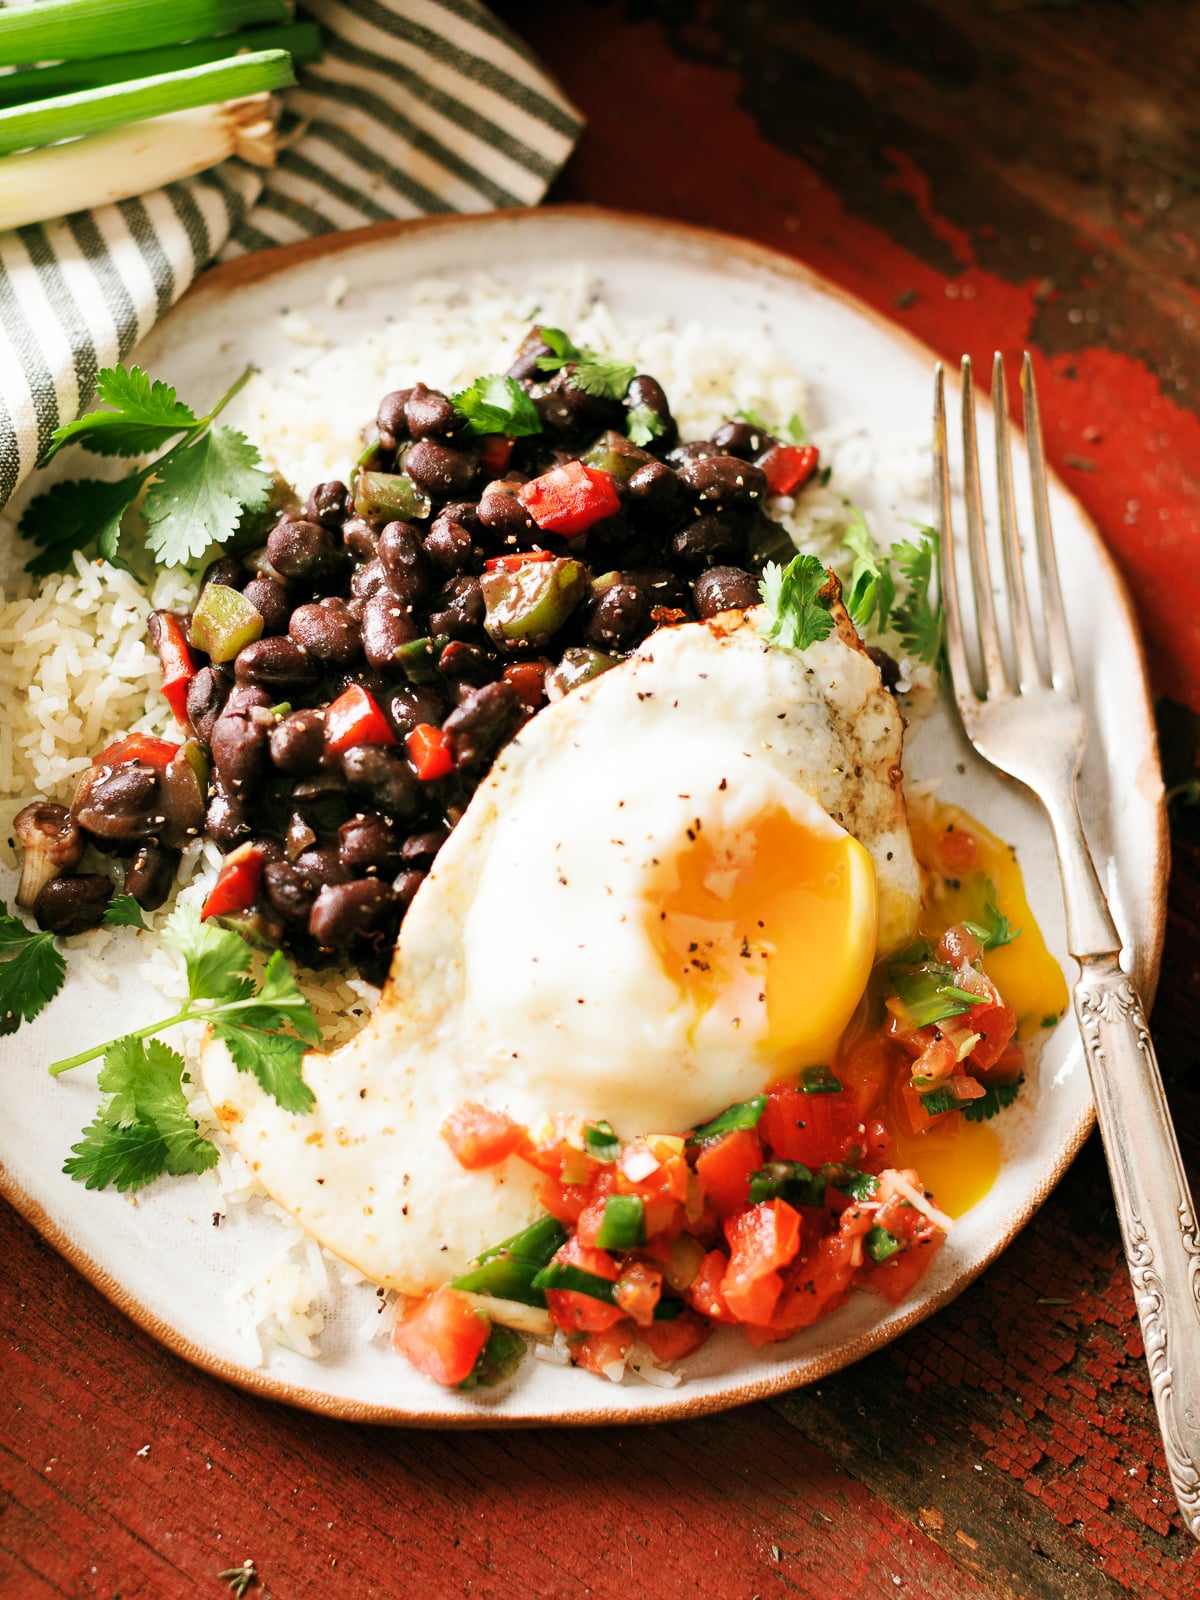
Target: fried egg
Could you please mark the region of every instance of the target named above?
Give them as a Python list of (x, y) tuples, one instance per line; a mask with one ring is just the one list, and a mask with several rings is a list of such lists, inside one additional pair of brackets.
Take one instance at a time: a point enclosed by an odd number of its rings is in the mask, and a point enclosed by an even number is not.
[(308, 1054), (303, 1070), (317, 1102), (306, 1116), (285, 1112), (211, 1039), (202, 1050), (203, 1082), (220, 1120), (268, 1193), (323, 1243), (373, 1280), (411, 1295), (425, 1292), (540, 1214), (537, 1173), (513, 1156), (488, 1171), (463, 1171), (438, 1131), (462, 1102), (480, 1103), (536, 1130), (555, 1118), (607, 1119), (622, 1137), (687, 1130), (787, 1073), (826, 1061), (861, 1000), (873, 962), (912, 939), (919, 912), (919, 881), (900, 792), (901, 717), (839, 605), (834, 633), (802, 652), (770, 646), (739, 613), (657, 632), (627, 661), (541, 712), (505, 749), (455, 829), (408, 912), (380, 1003), (362, 1033), (330, 1055)]

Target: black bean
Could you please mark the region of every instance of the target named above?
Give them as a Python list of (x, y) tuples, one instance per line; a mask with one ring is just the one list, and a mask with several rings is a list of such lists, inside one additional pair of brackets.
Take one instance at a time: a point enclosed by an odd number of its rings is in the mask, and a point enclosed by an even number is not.
[(334, 533), (341, 528), (351, 511), (352, 498), (346, 485), (340, 481), (333, 480), (316, 485), (311, 491), (305, 503), (303, 515), (307, 520), (319, 523)]
[(327, 771), (298, 781), (292, 789), (292, 802), (296, 810), (318, 834), (334, 834), (353, 810), (346, 780), (339, 774)]
[(712, 457), (721, 454), (719, 448), (709, 440), (697, 440), (679, 444), (669, 452), (666, 459), (672, 466), (677, 468), (690, 461)]
[(126, 871), (124, 892), (132, 896), (146, 910), (157, 910), (165, 901), (171, 889), (181, 858), (181, 852), (153, 841), (148, 841), (140, 845)]
[(347, 519), (342, 528), (342, 537), (344, 546), (348, 553), (359, 561), (368, 562), (374, 557), (378, 540), (378, 530), (363, 518), (352, 517)]
[(323, 887), (318, 894), (309, 917), (309, 933), (322, 947), (332, 949), (347, 946), (355, 937), (376, 927), (394, 906), (395, 896), (390, 886), (373, 879), (361, 879), (348, 883)]
[(199, 587), (201, 593), (209, 584), (214, 583), (239, 591), (245, 586), (249, 574), (241, 562), (230, 556), (221, 556), (209, 563), (202, 575)]
[(478, 462), (464, 451), (427, 439), (421, 439), (404, 456), (404, 469), (419, 489), (436, 500), (461, 500), (469, 491), (475, 481), (478, 470)]
[(706, 511), (751, 508), (765, 497), (768, 485), (765, 473), (759, 467), (729, 455), (715, 455), (685, 462), (678, 468), (678, 476), (692, 495), (697, 508)]
[(388, 523), (381, 532), (377, 549), (377, 554), (390, 589), (403, 604), (411, 606), (428, 596), (435, 584), (433, 569), (423, 547), (422, 534), (413, 524), (396, 520)]
[(478, 646), (459, 640), (453, 640), (443, 648), (438, 660), (438, 670), (448, 683), (478, 686), (490, 681), (498, 675), (496, 658)]
[(246, 801), (226, 784), (219, 773), (215, 773), (210, 783), (210, 796), (205, 819), (205, 833), (226, 851), (246, 839), (252, 831)]
[(678, 442), (678, 428), (672, 415), (666, 395), (658, 381), (650, 375), (640, 374), (632, 379), (626, 394), (625, 404), (629, 411), (644, 406), (657, 418), (662, 427), (661, 433), (656, 436), (650, 447), (656, 450), (668, 451)]
[(346, 559), (344, 550), (335, 535), (320, 523), (302, 519), (278, 523), (267, 538), (267, 554), (272, 567), (284, 577), (311, 581), (340, 571)]
[(291, 609), (291, 603), (286, 586), (271, 578), (260, 576), (248, 582), (242, 592), (264, 618), (264, 634), (277, 635), (286, 632)]
[(415, 865), (427, 863), (433, 859), (449, 835), (450, 829), (444, 825), (440, 825), (411, 835), (404, 842), (401, 848), (401, 861), (406, 865)]
[(649, 620), (650, 606), (644, 591), (634, 585), (624, 582), (616, 582), (607, 587), (596, 600), (584, 630), (586, 641), (601, 648), (615, 647), (619, 649), (629, 649), (644, 633)]
[(188, 718), (196, 738), (207, 745), (210, 741), (213, 726), (223, 707), (230, 692), (230, 682), (224, 674), (211, 666), (206, 666), (199, 669), (188, 685), (186, 704)]
[(387, 577), (381, 561), (374, 557), (355, 569), (350, 582), (350, 591), (354, 601), (365, 602), (374, 595), (388, 588)]
[(672, 467), (660, 462), (651, 462), (639, 468), (628, 481), (629, 501), (629, 515), (637, 526), (659, 527), (665, 532), (672, 532), (687, 508), (688, 498), (678, 475)]
[(361, 632), (347, 602), (337, 597), (330, 597), (317, 602), (300, 606), (292, 615), (288, 630), (290, 638), (314, 660), (334, 666), (350, 666), (361, 652)]
[(235, 712), (244, 713), (254, 710), (268, 708), (275, 704), (275, 698), (266, 689), (253, 685), (236, 683), (229, 693), (223, 709), (231, 714)]
[(320, 676), (320, 664), (309, 657), (303, 649), (287, 636), (260, 639), (243, 648), (235, 659), (235, 675), (238, 682), (276, 690), (282, 690), (314, 684)]
[(405, 408), (411, 389), (390, 392), (382, 399), (377, 409), (376, 422), (381, 434), (386, 436), (388, 448), (394, 448), (396, 442), (407, 437), (407, 424), (405, 416)]
[(223, 782), (233, 792), (249, 798), (261, 782), (265, 773), (269, 734), (268, 724), (255, 720), (252, 712), (230, 712), (226, 710), (217, 720), (212, 732), (211, 745), (213, 760)]
[(263, 879), (264, 891), (271, 906), (286, 920), (307, 925), (308, 916), (317, 892), (317, 885), (298, 866), (286, 861), (268, 863), (264, 868)]
[(421, 723), (440, 724), (446, 712), (446, 701), (439, 687), (430, 684), (414, 685), (401, 686), (388, 697), (386, 709), (393, 728), (401, 738)]
[(386, 876), (395, 870), (399, 860), (399, 841), (393, 828), (382, 815), (375, 813), (352, 817), (339, 828), (339, 856), (346, 868), (355, 875), (374, 874)]
[(106, 908), (113, 892), (112, 881), (100, 874), (81, 874), (55, 877), (43, 886), (33, 904), (33, 913), (39, 927), (60, 936), (72, 936), (98, 927), (102, 922)]
[(113, 768), (93, 766), (84, 774), (70, 812), (76, 823), (98, 838), (109, 840), (140, 840), (153, 834), (159, 822), (159, 778), (155, 769), (140, 763), (129, 763)]
[(761, 427), (743, 420), (734, 419), (726, 422), (713, 433), (712, 442), (722, 454), (751, 461), (774, 442), (771, 436)]
[(362, 647), (368, 663), (374, 669), (398, 671), (397, 652), (401, 646), (420, 636), (420, 631), (410, 612), (390, 590), (386, 589), (370, 597), (364, 606), (361, 628)]
[(514, 544), (522, 541), (536, 531), (536, 525), (515, 492), (519, 485), (498, 482), (487, 485), (478, 505), (478, 516), (481, 527), (490, 536), (493, 543)]
[(677, 573), (668, 568), (647, 567), (623, 572), (622, 579), (645, 592), (650, 608), (661, 607), (686, 609), (688, 602), (688, 593), (683, 581)]
[(701, 574), (696, 580), (693, 589), (694, 602), (699, 616), (704, 619), (734, 608), (742, 609), (758, 604), (760, 600), (758, 581), (745, 569), (729, 566), (714, 566)]
[(597, 434), (608, 428), (617, 428), (625, 415), (621, 400), (591, 395), (574, 384), (571, 375), (573, 367), (561, 369), (551, 378), (544, 395), (535, 398), (534, 403), (545, 431), (563, 439)]
[(324, 754), (324, 711), (313, 708), (294, 712), (280, 720), (269, 733), (269, 748), (271, 760), (277, 769), (292, 776), (308, 777), (320, 769)]
[(447, 575), (464, 571), (476, 560), (476, 546), (471, 530), (450, 515), (450, 507), (437, 516), (424, 540), (424, 549), (436, 568)]
[(465, 426), (464, 420), (444, 393), (427, 387), (419, 382), (409, 393), (403, 409), (409, 435), (415, 440), (432, 439), (447, 441), (461, 434)]
[(431, 635), (457, 639), (476, 640), (480, 636), (485, 610), (481, 587), (477, 578), (465, 575), (461, 575), (449, 580), (436, 595), (430, 611), (428, 629)]
[(421, 802), (421, 785), (401, 753), (376, 746), (353, 746), (342, 754), (341, 767), (349, 785), (357, 793), (369, 797), (387, 816), (399, 819), (409, 819), (415, 815)]
[(628, 516), (622, 512), (594, 523), (588, 530), (586, 547), (587, 559), (594, 571), (601, 572), (627, 566), (641, 565), (654, 559), (658, 548), (655, 540), (645, 528), (635, 527)]
[(456, 766), (466, 766), (488, 759), (513, 730), (522, 713), (520, 698), (515, 688), (508, 682), (501, 681), (487, 684), (475, 690), (445, 720), (443, 727)]
[(428, 874), (418, 869), (406, 868), (397, 875), (392, 884), (396, 902), (402, 909), (407, 909)]
[(696, 573), (709, 566), (722, 565), (735, 565), (744, 554), (746, 541), (744, 529), (737, 519), (727, 514), (716, 513), (702, 516), (678, 532), (672, 540), (671, 548), (674, 558), (684, 570)]
[(895, 659), (886, 651), (875, 646), (869, 646), (866, 653), (879, 670), (882, 686), (890, 691), (894, 691), (900, 679), (900, 668)]
[(541, 380), (544, 375), (538, 367), (538, 360), (552, 356), (553, 352), (543, 339), (539, 328), (534, 327), (526, 334), (506, 375), (517, 380)]
[(324, 886), (341, 884), (350, 881), (350, 875), (340, 859), (337, 845), (330, 843), (312, 847), (297, 857), (294, 866), (301, 874), (304, 881), (315, 891)]

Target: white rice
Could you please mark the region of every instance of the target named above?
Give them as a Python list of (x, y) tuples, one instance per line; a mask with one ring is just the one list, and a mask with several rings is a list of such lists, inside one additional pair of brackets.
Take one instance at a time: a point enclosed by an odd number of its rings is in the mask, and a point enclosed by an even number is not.
[[(409, 314), (388, 320), (353, 346), (335, 347), (317, 317), (293, 310), (280, 321), (296, 352), (287, 369), (254, 375), (224, 418), (245, 430), (271, 465), (304, 493), (315, 482), (349, 476), (372, 399), (419, 380), (452, 393), (483, 372), (503, 371), (532, 321), (563, 327), (576, 342), (630, 360), (663, 383), (684, 438), (705, 437), (737, 410), (753, 412), (775, 429), (806, 413), (809, 396), (803, 377), (781, 361), (770, 334), (631, 319), (618, 326), (582, 268), (515, 293), (481, 276), (467, 288), (433, 281), (415, 288)], [(10, 841), (14, 813), (35, 797), (69, 802), (76, 776), (111, 738), (135, 730), (177, 737), (178, 730), (161, 695), (158, 662), (145, 630), (150, 609), (188, 609), (196, 576), (178, 568), (158, 573), (149, 592), (123, 570), (76, 555), (68, 572), (36, 583), (22, 574), (6, 585), (0, 602), (0, 696), (9, 713), (0, 728), (0, 858), (9, 868), (18, 865)], [(239, 1283), (231, 1312), (248, 1323), (265, 1361), (275, 1345), (316, 1356), (331, 1294), (358, 1276), (329, 1256), (266, 1196), (218, 1124), (197, 1082), (188, 1084), (189, 1104), (200, 1128), (219, 1148), (219, 1164), (200, 1180), (212, 1186), (216, 1213), (248, 1204), (278, 1219), (278, 1250)], [(903, 495), (920, 496), (928, 480), (928, 442), (905, 437), (874, 442), (848, 422), (813, 433), (831, 482), (807, 486), (797, 503), (777, 506), (796, 543), (846, 573), (841, 542), (856, 494), (877, 475)], [(329, 1047), (353, 1035), (368, 1014), (378, 992), (363, 981), (328, 971), (299, 974)], [(125, 930), (101, 929), (74, 945), (71, 958), (102, 976), (99, 956), (117, 940), (137, 951), (148, 984), (173, 1001), (186, 994), (181, 961), (174, 950)], [(185, 853), (179, 888), (167, 906), (147, 920), (157, 929), (176, 904), (200, 904), (222, 859), (214, 844), (198, 842)], [(402, 1302), (383, 1293), (359, 1331), (369, 1339), (390, 1332)], [(638, 1345), (624, 1369), (661, 1386), (677, 1381)], [(534, 1350), (539, 1359), (557, 1363), (570, 1359), (562, 1334)], [(194, 1072), (199, 1024), (178, 1039)], [(11, 546), (22, 552), (12, 511), (0, 519)], [(871, 528), (883, 545), (909, 530)], [(335, 305), (347, 287), (334, 279), (326, 299)], [(913, 682), (923, 674), (901, 662)]]

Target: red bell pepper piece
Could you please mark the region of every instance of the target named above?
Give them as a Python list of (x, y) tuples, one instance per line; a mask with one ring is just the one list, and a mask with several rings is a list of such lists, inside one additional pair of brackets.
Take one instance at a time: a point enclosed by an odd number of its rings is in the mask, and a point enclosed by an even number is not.
[(514, 447), (515, 441), (513, 437), (503, 434), (487, 435), (481, 442), (479, 455), (481, 467), (496, 478), (507, 471)]
[(424, 781), (432, 781), (448, 775), (453, 770), (453, 760), (445, 734), (435, 725), (422, 723), (413, 728), (406, 737), (406, 745), (418, 777)]
[(140, 762), (164, 771), (181, 751), (181, 745), (149, 734), (137, 733), (120, 738), (93, 758), (93, 766), (114, 766)]
[(160, 611), (151, 613), (149, 631), (161, 664), (163, 673), (162, 692), (179, 724), (184, 727), (189, 726), (186, 705), (188, 686), (195, 675), (196, 670), (182, 619), (169, 612)]
[(757, 463), (767, 476), (770, 495), (791, 495), (812, 477), (817, 468), (819, 460), (819, 449), (812, 445), (795, 446), (779, 444), (772, 447)]
[(330, 753), (339, 755), (349, 748), (360, 745), (394, 746), (397, 742), (394, 732), (374, 698), (361, 684), (353, 684), (328, 707), (325, 718), (325, 744)]
[(621, 508), (613, 475), (572, 459), (523, 485), (518, 492), (518, 498), (540, 528), (571, 538), (578, 537), (596, 522), (613, 515)]
[(500, 570), (514, 572), (531, 563), (544, 562), (555, 559), (553, 553), (547, 550), (534, 550), (518, 554), (507, 554), (487, 559), (485, 563), (485, 572), (494, 572)]
[(227, 856), (217, 879), (204, 904), (201, 914), (202, 921), (214, 916), (234, 914), (248, 910), (257, 900), (261, 885), (264, 863), (264, 853), (261, 847), (247, 842), (237, 848)]

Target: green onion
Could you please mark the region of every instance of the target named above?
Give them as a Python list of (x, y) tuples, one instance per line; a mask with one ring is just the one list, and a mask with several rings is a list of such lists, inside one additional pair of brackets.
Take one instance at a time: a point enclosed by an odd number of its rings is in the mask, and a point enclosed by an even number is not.
[(525, 1342), (518, 1333), (498, 1324), (493, 1326), (487, 1341), (469, 1375), (457, 1385), (460, 1390), (469, 1390), (479, 1387), (492, 1387), (507, 1379), (515, 1372), (525, 1354)]
[(828, 1163), (821, 1170), (829, 1185), (857, 1202), (872, 1198), (879, 1189), (879, 1179), (873, 1175), (837, 1163)]
[(318, 60), (321, 54), (320, 32), (314, 23), (305, 22), (254, 29), (237, 34), (86, 60), (60, 62), (47, 66), (27, 68), (0, 76), (0, 107), (11, 107), (201, 66), (248, 52), (287, 50), (295, 65)]
[(733, 1105), (709, 1122), (694, 1129), (688, 1139), (688, 1144), (695, 1144), (738, 1130), (756, 1128), (768, 1101), (766, 1095), (758, 1095), (745, 1102)]
[(208, 654), (216, 664), (233, 660), (244, 647), (261, 637), (265, 624), (262, 614), (238, 591), (218, 583), (209, 583), (204, 589), (193, 612), (189, 643)]
[(405, 473), (391, 474), (360, 469), (354, 476), (354, 502), (357, 515), (367, 518), (382, 516), (404, 520), (419, 520), (428, 516), (431, 506), (429, 499)]
[(645, 1242), (646, 1234), (643, 1202), (639, 1197), (630, 1195), (612, 1195), (606, 1201), (601, 1222), (596, 1238), (596, 1246), (606, 1250), (625, 1251), (631, 1250)]
[(814, 1173), (802, 1163), (779, 1160), (770, 1163), (751, 1174), (749, 1192), (750, 1201), (756, 1204), (781, 1199), (794, 1206), (824, 1206), (827, 1181), (823, 1175)]
[(536, 1277), (566, 1241), (567, 1231), (554, 1217), (546, 1216), (518, 1234), (483, 1253), (468, 1272), (451, 1280), (450, 1286), (456, 1289), (540, 1307), (545, 1307), (545, 1295), (533, 1284)]
[(583, 1132), (585, 1148), (588, 1154), (594, 1159), (607, 1164), (616, 1161), (620, 1153), (620, 1141), (609, 1123), (603, 1120), (585, 1125)]
[(278, 90), (296, 83), (289, 54), (276, 50), (242, 56), (180, 71), (88, 90), (0, 112), (0, 155), (89, 135), (111, 128), (174, 112)]
[(479, 1265), (503, 1255), (533, 1263), (540, 1267), (546, 1265), (567, 1240), (567, 1230), (555, 1217), (546, 1215), (517, 1234), (482, 1253), (476, 1260)]
[(864, 1237), (864, 1246), (874, 1263), (880, 1264), (888, 1260), (901, 1249), (901, 1242), (890, 1231), (879, 1225), (874, 1225)]
[(252, 23), (284, 23), (292, 20), (289, 0), (42, 0), (37, 6), (0, 12), (0, 65), (20, 65), (31, 62), (76, 60), (162, 46), (231, 31)]
[(811, 1066), (804, 1069), (801, 1076), (801, 1086), (804, 1093), (812, 1094), (819, 1093), (842, 1093), (843, 1085), (826, 1066)]
[(985, 1004), (985, 998), (956, 988), (957, 973), (951, 967), (930, 960), (914, 966), (902, 961), (889, 965), (889, 978), (913, 1027), (923, 1027), (967, 1012), (975, 1006)]
[(543, 1290), (556, 1290), (578, 1293), (611, 1304), (615, 1304), (615, 1283), (601, 1276), (562, 1262), (553, 1262), (538, 1273), (532, 1281), (533, 1288)]

